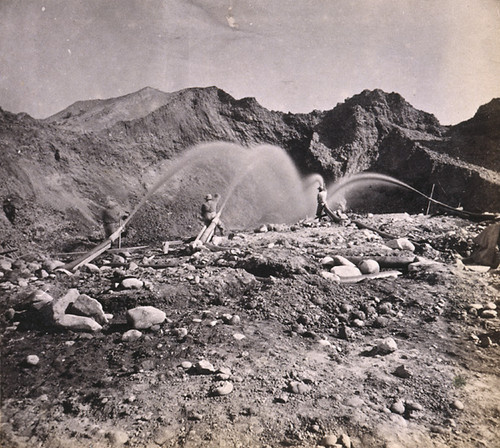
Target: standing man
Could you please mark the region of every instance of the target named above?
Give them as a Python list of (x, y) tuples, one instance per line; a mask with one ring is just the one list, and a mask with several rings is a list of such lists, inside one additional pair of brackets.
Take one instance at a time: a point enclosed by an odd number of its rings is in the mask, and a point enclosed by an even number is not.
[(103, 210), (101, 216), (103, 223), (105, 238), (109, 238), (121, 225), (123, 220), (127, 218), (127, 215), (111, 197), (107, 197), (105, 202), (105, 206)]
[(320, 184), (318, 188), (317, 201), (317, 206), (316, 217), (320, 222), (325, 213), (325, 209), (327, 206), (327, 191), (324, 185)]
[[(217, 215), (217, 206), (220, 198), (220, 194), (215, 194), (213, 197), (210, 193), (205, 196), (205, 201), (201, 207), (201, 217), (204, 224), (207, 228), (211, 224), (213, 220)], [(221, 236), (224, 235), (224, 227), (222, 223), (219, 219), (216, 225), (216, 229), (218, 229)]]

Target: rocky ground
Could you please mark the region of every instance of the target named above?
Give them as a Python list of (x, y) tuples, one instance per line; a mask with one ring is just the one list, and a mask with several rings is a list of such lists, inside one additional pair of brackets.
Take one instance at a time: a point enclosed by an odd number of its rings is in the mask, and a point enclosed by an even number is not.
[[(396, 245), (372, 231), (348, 222), (341, 224), (302, 222), (294, 226), (270, 225), (257, 232), (239, 232), (214, 242), (218, 244), (193, 253), (186, 244), (171, 244), (169, 248), (151, 247), (107, 253), (75, 273), (58, 268), (57, 258), (69, 262), (72, 257), (9, 254), (0, 259), (2, 354), (1, 378), (2, 418), (2, 447), (316, 447), (498, 447), (500, 420), (499, 354), (500, 326), (496, 309), (500, 304), (500, 270), (466, 266), (460, 260), (469, 255), (474, 238), (485, 226), (453, 217), (395, 214), (351, 217), (357, 221), (414, 242)], [(387, 277), (346, 278), (337, 265), (384, 257), (396, 257), (397, 264), (381, 266)]]

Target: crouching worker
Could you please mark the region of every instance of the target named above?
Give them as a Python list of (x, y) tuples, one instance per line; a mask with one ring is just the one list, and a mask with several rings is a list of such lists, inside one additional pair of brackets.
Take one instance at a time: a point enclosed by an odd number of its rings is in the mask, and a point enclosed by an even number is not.
[[(207, 228), (211, 224), (213, 220), (217, 215), (217, 206), (220, 199), (220, 195), (216, 193), (213, 197), (210, 193), (205, 196), (205, 201), (201, 207), (201, 218), (203, 223)], [(224, 234), (224, 226), (219, 217), (215, 227), (215, 231), (219, 230), (221, 236), (225, 235)]]

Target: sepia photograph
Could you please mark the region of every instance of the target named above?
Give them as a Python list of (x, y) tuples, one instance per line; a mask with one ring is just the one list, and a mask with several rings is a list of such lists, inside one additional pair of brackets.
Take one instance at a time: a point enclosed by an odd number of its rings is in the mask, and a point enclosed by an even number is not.
[(0, 0), (0, 381), (0, 447), (7, 448), (491, 448), (500, 446), (500, 0)]

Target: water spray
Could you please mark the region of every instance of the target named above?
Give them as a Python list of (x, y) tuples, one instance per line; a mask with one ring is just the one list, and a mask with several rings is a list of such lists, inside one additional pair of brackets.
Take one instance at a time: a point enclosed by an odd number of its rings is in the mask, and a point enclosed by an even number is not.
[(399, 180), (389, 176), (376, 173), (360, 173), (340, 180), (334, 183), (329, 192), (332, 198), (341, 191), (354, 186), (355, 184), (363, 182), (375, 182), (391, 184), (411, 191), (425, 198), (429, 201), (455, 213), (460, 216), (475, 220), (491, 220), (498, 219), (498, 215), (490, 213), (475, 213), (456, 208), (437, 200), (425, 194), (405, 183)]

